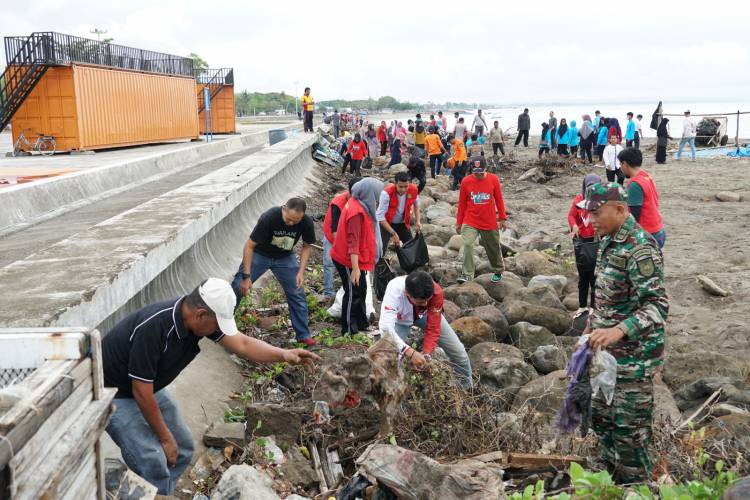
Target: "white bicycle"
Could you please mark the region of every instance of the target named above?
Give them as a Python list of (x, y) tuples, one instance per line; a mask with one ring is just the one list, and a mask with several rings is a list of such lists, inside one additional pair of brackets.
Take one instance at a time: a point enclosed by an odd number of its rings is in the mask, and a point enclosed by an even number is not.
[(36, 133), (37, 137), (36, 141), (32, 144), (26, 137), (24, 131), (22, 131), (14, 145), (13, 156), (17, 156), (26, 151), (35, 151), (39, 153), (43, 156), (51, 156), (56, 150), (56, 142), (54, 136), (48, 136)]

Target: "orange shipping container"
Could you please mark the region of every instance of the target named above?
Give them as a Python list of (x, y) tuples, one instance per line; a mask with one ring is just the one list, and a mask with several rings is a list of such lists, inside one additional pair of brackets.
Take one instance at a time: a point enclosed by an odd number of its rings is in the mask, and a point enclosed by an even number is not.
[(58, 151), (89, 150), (182, 140), (196, 139), (198, 135), (198, 116), (195, 95), (195, 82), (194, 78), (79, 65), (49, 68), (32, 92), (26, 99), (11, 121), (14, 143), (22, 129), (32, 144), (38, 133), (55, 137)]
[[(213, 134), (232, 134), (236, 132), (235, 106), (234, 88), (233, 85), (224, 85), (219, 91), (211, 100), (211, 121)], [(206, 134), (206, 110), (201, 110), (199, 117), (200, 134)], [(197, 97), (202, 100), (204, 84), (197, 84)]]

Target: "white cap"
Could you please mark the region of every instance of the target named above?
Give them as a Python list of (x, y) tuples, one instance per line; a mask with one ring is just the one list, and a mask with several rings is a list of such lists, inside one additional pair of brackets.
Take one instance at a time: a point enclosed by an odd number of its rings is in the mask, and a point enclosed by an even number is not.
[(225, 335), (229, 336), (233, 336), (239, 333), (234, 317), (234, 312), (236, 301), (236, 296), (231, 286), (227, 281), (216, 278), (208, 278), (199, 288), (199, 294), (208, 307), (213, 311), (216, 316), (220, 331)]

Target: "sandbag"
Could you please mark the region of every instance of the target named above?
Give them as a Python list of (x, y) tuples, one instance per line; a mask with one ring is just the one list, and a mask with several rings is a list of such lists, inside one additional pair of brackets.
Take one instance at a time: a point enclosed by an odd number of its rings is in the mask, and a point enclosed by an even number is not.
[(427, 245), (421, 232), (418, 232), (412, 239), (396, 248), (396, 252), (398, 257), (399, 263), (402, 270), (408, 273), (425, 265), (429, 262), (429, 255)]

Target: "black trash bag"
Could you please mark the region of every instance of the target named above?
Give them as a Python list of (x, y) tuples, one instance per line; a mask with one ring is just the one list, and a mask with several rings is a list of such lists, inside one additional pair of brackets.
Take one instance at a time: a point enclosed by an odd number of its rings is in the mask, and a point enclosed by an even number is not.
[(396, 251), (400, 266), (403, 270), (408, 273), (425, 265), (429, 262), (429, 257), (427, 245), (421, 232), (418, 232), (412, 239), (396, 248)]
[(579, 238), (575, 238), (573, 242), (576, 262), (576, 265), (581, 268), (587, 270), (593, 270), (596, 266), (597, 257), (599, 245), (599, 241), (596, 240), (592, 241), (584, 241)]
[(382, 257), (377, 263), (375, 267), (375, 275), (374, 286), (377, 299), (382, 300), (389, 282), (397, 276), (385, 258)]
[(366, 489), (372, 484), (363, 476), (358, 474), (353, 477), (350, 480), (336, 495), (336, 500), (355, 500), (358, 498), (366, 498)]

